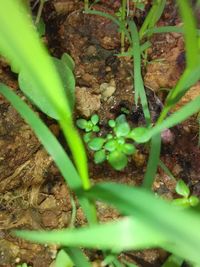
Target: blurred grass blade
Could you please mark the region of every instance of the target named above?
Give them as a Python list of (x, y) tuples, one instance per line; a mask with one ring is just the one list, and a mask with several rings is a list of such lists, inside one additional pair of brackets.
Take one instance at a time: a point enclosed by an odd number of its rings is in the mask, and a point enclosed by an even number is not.
[(183, 26), (184, 32), (185, 45), (186, 53), (186, 59), (187, 67), (192, 69), (196, 67), (200, 62), (200, 57), (198, 44), (197, 33), (197, 27), (194, 14), (188, 0), (177, 0), (182, 20), (184, 24)]
[(162, 132), (164, 130), (168, 128), (170, 128), (185, 120), (191, 116), (199, 111), (200, 111), (200, 95), (193, 100), (187, 104), (171, 115), (162, 122), (159, 124), (150, 129), (148, 134), (149, 138), (150, 138), (155, 135)]
[(130, 187), (125, 185), (112, 183), (106, 183), (97, 185), (87, 192), (87, 196), (94, 200), (98, 199), (115, 206), (120, 211), (125, 215), (130, 215), (135, 217), (127, 217), (123, 219), (101, 225), (94, 225), (90, 227), (86, 227), (79, 229), (59, 230), (51, 232), (25, 231), (15, 231), (16, 236), (41, 243), (57, 243), (68, 246), (78, 246), (91, 248), (110, 249), (115, 253), (123, 250), (138, 249), (154, 247), (161, 247), (189, 260), (196, 263), (200, 263), (200, 256), (199, 252), (200, 242), (200, 234), (199, 230), (200, 222), (200, 218), (199, 213), (189, 210), (181, 210), (164, 201), (153, 196), (153, 194), (140, 188)]
[(160, 157), (161, 143), (161, 137), (160, 133), (152, 137), (150, 144), (150, 151), (149, 158), (146, 171), (145, 174), (143, 184), (144, 188), (151, 190), (155, 177), (157, 170), (159, 162)]
[[(187, 259), (200, 264), (200, 256), (199, 252), (200, 244), (200, 234), (199, 230), (200, 224), (200, 213), (189, 210), (179, 210), (168, 203), (160, 199), (154, 197), (153, 194), (140, 188), (132, 188), (122, 184), (104, 183), (93, 187), (87, 194), (93, 199), (99, 198), (98, 199), (113, 205), (125, 215), (132, 215), (143, 223), (150, 227), (151, 231), (155, 231), (158, 236), (169, 242), (170, 243), (165, 243), (164, 248), (185, 259)], [(139, 236), (142, 236), (141, 231)], [(163, 247), (163, 245), (159, 244)]]
[[(88, 175), (87, 160), (83, 144), (76, 130), (73, 125), (72, 114), (60, 78), (52, 61), (39, 37), (37, 32), (32, 22), (31, 16), (27, 12), (27, 10), (23, 4), (19, 1), (13, 0), (7, 1), (0, 1), (0, 51), (9, 61), (16, 71), (24, 73), (27, 78), (34, 84), (34, 90), (37, 90), (37, 94), (49, 102), (51, 108), (56, 114), (66, 139), (72, 152), (74, 160), (83, 183), (83, 187), (87, 190), (90, 186), (90, 183)], [(27, 41), (23, 41), (25, 37)]]
[[(64, 178), (72, 190), (75, 191), (82, 186), (81, 180), (78, 174), (71, 161), (60, 144), (55, 137), (47, 127), (34, 112), (30, 109), (28, 105), (24, 102), (14, 93), (6, 86), (0, 83), (0, 92), (3, 96), (9, 100), (14, 107), (25, 120), (31, 127), (47, 151), (51, 156), (55, 162)], [(79, 201), (81, 204), (87, 217), (89, 222), (95, 221), (95, 212), (88, 201), (88, 200), (80, 196)]]
[(84, 254), (81, 250), (81, 249), (69, 247), (67, 247), (63, 249), (68, 253), (68, 254), (74, 263), (75, 266), (80, 267), (78, 266), (83, 267), (92, 267), (92, 266), (89, 262)]
[(177, 0), (179, 7), (181, 15), (182, 20), (184, 24), (183, 26), (184, 32), (185, 45), (186, 53), (186, 69), (177, 84), (173, 90), (171, 90), (167, 97), (165, 105), (158, 120), (158, 123), (162, 122), (167, 115), (170, 110), (181, 98), (187, 91), (189, 87), (199, 80), (200, 74), (200, 59), (199, 40), (197, 34), (196, 24), (192, 10), (189, 4), (189, 1), (185, 0)]
[(151, 120), (150, 116), (150, 112), (149, 112), (147, 99), (145, 91), (142, 77), (141, 72), (141, 57), (140, 50), (141, 50), (140, 46), (138, 33), (137, 28), (134, 22), (130, 20), (129, 25), (131, 35), (133, 47), (132, 48), (132, 54), (134, 61), (134, 83), (135, 97), (134, 95), (135, 105), (137, 106), (139, 98), (140, 98), (147, 126), (149, 125)]
[(62, 249), (58, 252), (58, 253), (56, 257), (55, 266), (56, 267), (73, 267), (74, 265), (68, 254)]
[(17, 236), (29, 240), (36, 242), (53, 244), (58, 243), (64, 246), (76, 246), (88, 248), (107, 249), (112, 250), (112, 252), (117, 253), (123, 250), (136, 249), (145, 248), (154, 246), (154, 247), (165, 243), (165, 241), (161, 234), (154, 230), (150, 229), (146, 223), (139, 221), (135, 218), (128, 217), (126, 218), (100, 225), (94, 225), (90, 227), (85, 227), (77, 229), (68, 229), (49, 231), (35, 231), (19, 230), (14, 232)]
[(171, 255), (170, 255), (162, 266), (163, 267), (181, 267), (184, 261), (183, 259), (173, 254)]

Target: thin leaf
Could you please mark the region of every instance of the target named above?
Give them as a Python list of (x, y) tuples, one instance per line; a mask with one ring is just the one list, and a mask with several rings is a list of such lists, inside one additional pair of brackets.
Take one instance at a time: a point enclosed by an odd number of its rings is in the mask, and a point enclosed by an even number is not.
[[(164, 245), (164, 248), (184, 258), (200, 264), (200, 256), (199, 252), (200, 242), (200, 234), (199, 230), (200, 222), (200, 217), (198, 212), (184, 210), (179, 210), (163, 200), (156, 198), (150, 193), (140, 188), (133, 188), (121, 184), (105, 183), (103, 184), (94, 186), (87, 194), (93, 199), (99, 198), (98, 199), (113, 205), (125, 215), (131, 215), (140, 220), (144, 224), (148, 225), (152, 231), (154, 230), (158, 235), (160, 234), (165, 240), (169, 242)], [(142, 236), (141, 231), (139, 236)], [(163, 246), (160, 242), (160, 246)]]
[(151, 190), (155, 177), (157, 170), (159, 162), (160, 157), (161, 143), (161, 136), (162, 135), (158, 134), (154, 136), (153, 136), (151, 140), (150, 147), (150, 152), (147, 167), (143, 183), (144, 188)]
[(110, 249), (114, 252), (119, 252), (123, 250), (136, 249), (147, 247), (152, 245), (156, 246), (164, 243), (164, 239), (162, 239), (161, 235), (156, 233), (156, 231), (153, 231), (147, 226), (144, 227), (144, 223), (139, 223), (137, 219), (128, 217), (114, 222), (110, 222), (102, 225), (94, 225), (89, 228), (85, 227), (78, 229), (66, 229), (54, 231), (27, 231), (23, 230), (13, 232), (19, 237), (21, 237), (27, 240), (31, 240), (38, 243), (48, 243), (53, 244), (58, 243), (64, 246), (76, 246), (90, 248), (106, 249)]
[(183, 26), (184, 30), (184, 34), (186, 54), (186, 59), (187, 67), (192, 69), (195, 68), (200, 61), (199, 46), (198, 47), (197, 33), (196, 31), (197, 27), (194, 14), (193, 14), (191, 6), (189, 5), (189, 1), (177, 0), (178, 5), (180, 10), (181, 17), (184, 24)]
[(147, 126), (149, 125), (151, 120), (150, 117), (150, 113), (148, 108), (148, 104), (146, 95), (142, 78), (141, 71), (141, 59), (140, 50), (139, 37), (137, 29), (135, 24), (132, 20), (131, 22), (130, 20), (129, 25), (131, 33), (131, 36), (133, 44), (132, 53), (133, 51), (134, 65), (134, 84), (135, 94), (134, 99), (135, 97), (135, 101), (136, 107), (138, 103), (138, 99), (140, 98)]
[(92, 267), (92, 266), (89, 262), (88, 260), (84, 254), (81, 250), (81, 249), (69, 247), (67, 247), (63, 249), (68, 253), (68, 254), (72, 260), (75, 266), (80, 267)]
[(173, 254), (171, 255), (170, 255), (162, 266), (163, 267), (181, 267), (184, 261), (183, 258), (181, 258)]

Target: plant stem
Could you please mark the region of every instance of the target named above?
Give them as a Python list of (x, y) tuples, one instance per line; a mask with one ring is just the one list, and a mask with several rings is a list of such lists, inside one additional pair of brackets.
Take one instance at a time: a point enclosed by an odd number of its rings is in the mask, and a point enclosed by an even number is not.
[(89, 0), (84, 0), (84, 9), (87, 10), (89, 9)]
[(40, 4), (38, 10), (35, 22), (36, 26), (39, 22), (41, 17), (42, 11), (44, 4), (45, 0), (40, 0)]
[[(125, 28), (126, 26), (125, 23), (126, 25), (125, 19), (126, 21), (126, 14), (127, 0), (122, 0), (121, 9), (121, 19), (122, 25), (123, 23)], [(125, 49), (124, 47), (125, 45), (125, 33), (124, 29), (121, 29), (121, 52), (123, 53)]]

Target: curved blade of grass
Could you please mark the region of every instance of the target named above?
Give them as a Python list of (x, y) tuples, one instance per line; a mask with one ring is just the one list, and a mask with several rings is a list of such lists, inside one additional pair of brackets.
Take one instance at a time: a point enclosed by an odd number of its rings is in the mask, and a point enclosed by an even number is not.
[(10, 0), (8, 1), (0, 1), (0, 51), (10, 62), (18, 72), (25, 72), (27, 77), (32, 80), (39, 94), (41, 93), (50, 104), (51, 104), (52, 108), (58, 116), (60, 124), (70, 148), (75, 162), (83, 182), (83, 186), (86, 190), (90, 187), (90, 183), (88, 175), (87, 160), (83, 144), (76, 130), (73, 125), (72, 115), (70, 109), (61, 81), (54, 65), (40, 39), (35, 28), (32, 23), (32, 20), (29, 14), (27, 14), (27, 9), (18, 1)]
[(198, 44), (197, 31), (197, 27), (194, 14), (193, 14), (191, 6), (189, 5), (189, 1), (184, 0), (177, 0), (182, 20), (184, 24), (183, 26), (184, 32), (185, 45), (186, 53), (186, 59), (187, 67), (193, 69), (198, 65), (200, 61), (200, 57)]
[(67, 229), (51, 231), (28, 231), (24, 230), (20, 231), (14, 231), (14, 234), (22, 238), (36, 242), (43, 243), (55, 244), (55, 243), (68, 246), (76, 246), (89, 248), (106, 249), (110, 249), (116, 253), (124, 250), (145, 248), (155, 246), (165, 243), (165, 240), (163, 239), (161, 234), (157, 234), (156, 230), (151, 230), (146, 224), (144, 228), (145, 223), (140, 221), (134, 218), (128, 217), (117, 221), (104, 224), (100, 225), (94, 225), (90, 227), (85, 227), (77, 229)]
[(152, 136), (164, 130), (165, 129), (170, 128), (181, 122), (185, 120), (191, 116), (196, 113), (200, 110), (200, 95), (193, 100), (177, 111), (167, 118), (160, 124), (158, 124), (150, 130), (150, 136)]
[[(179, 210), (163, 200), (154, 197), (153, 194), (140, 188), (135, 188), (120, 184), (110, 183), (104, 183), (93, 187), (87, 194), (87, 195), (93, 199), (99, 199), (113, 205), (124, 214), (133, 216), (142, 222), (150, 227), (151, 231), (156, 231), (157, 234), (162, 236), (168, 243), (164, 243), (164, 248), (184, 258), (200, 264), (200, 256), (199, 252), (200, 244), (200, 234), (199, 230), (200, 224), (200, 213), (189, 210)], [(142, 235), (141, 231), (139, 235)]]
[[(60, 144), (55, 137), (47, 127), (35, 113), (30, 109), (28, 105), (24, 102), (14, 93), (6, 86), (0, 83), (0, 93), (7, 99), (9, 100), (14, 107), (19, 113), (22, 117), (31, 127), (47, 151), (52, 157), (54, 161), (58, 167), (65, 180), (69, 186), (73, 191), (77, 191), (82, 185), (80, 177), (78, 174), (71, 161)], [(79, 200), (87, 217), (89, 222), (93, 222), (96, 221), (95, 217), (95, 211), (91, 205), (88, 200), (80, 196)]]
[(110, 249), (114, 252), (125, 250), (147, 248), (160, 246), (176, 254), (194, 262), (200, 263), (200, 256), (199, 252), (200, 242), (200, 234), (199, 230), (200, 222), (200, 218), (199, 214), (193, 211), (185, 210), (181, 210), (162, 200), (154, 197), (153, 194), (140, 188), (135, 188), (120, 184), (110, 183), (103, 183), (95, 186), (87, 192), (87, 196), (91, 199), (95, 200), (97, 199), (102, 200), (109, 204), (113, 205), (124, 214), (134, 216), (125, 218), (121, 220), (101, 225), (94, 225), (89, 228), (85, 228), (69, 230), (60, 230), (52, 232), (24, 231), (15, 231), (18, 237), (22, 237), (26, 239), (41, 243), (57, 243), (65, 245), (79, 246), (93, 248)]
[(154, 27), (156, 23), (157, 23), (161, 16), (163, 12), (166, 2), (166, 0), (154, 0), (153, 5), (151, 9), (148, 13), (148, 14), (145, 19), (144, 23), (143, 23), (141, 28), (139, 32), (139, 36), (141, 40), (143, 38), (145, 34), (148, 29)]
[(69, 248), (64, 248), (64, 249), (68, 254), (73, 261), (75, 265), (75, 266), (86, 267), (92, 267), (92, 266), (88, 261), (86, 257), (82, 251), (80, 250), (82, 249), (67, 247)]
[(58, 253), (56, 257), (55, 266), (56, 267), (73, 267), (74, 265), (68, 254), (62, 249), (58, 252)]
[(139, 37), (136, 25), (135, 24), (132, 20), (128, 23), (130, 29), (133, 47), (132, 48), (132, 55), (134, 59), (134, 78), (135, 102), (136, 107), (138, 103), (138, 99), (140, 98), (147, 126), (149, 125), (151, 121), (150, 114), (148, 107), (148, 104), (146, 95), (142, 78), (141, 71), (141, 56), (140, 52), (141, 50), (139, 41)]
[(169, 94), (167, 98), (166, 103), (162, 112), (158, 120), (158, 123), (162, 122), (165, 117), (170, 110), (180, 99), (187, 91), (189, 87), (199, 80), (200, 74), (200, 58), (199, 43), (197, 33), (196, 24), (193, 13), (188, 1), (177, 0), (184, 25), (183, 27), (184, 31), (184, 35), (186, 51), (186, 69), (178, 82), (176, 86)]
[(162, 266), (163, 267), (181, 267), (184, 261), (183, 259), (173, 254), (171, 255), (170, 255)]
[(151, 190), (153, 184), (153, 180), (154, 181), (158, 166), (160, 157), (161, 143), (161, 137), (160, 133), (152, 137), (150, 145), (150, 153), (148, 161), (147, 167), (144, 178), (143, 185), (144, 188)]
[(148, 129), (150, 130), (142, 136), (141, 135), (141, 140), (139, 140), (137, 141), (143, 143), (147, 141), (146, 140), (150, 139), (154, 136), (160, 133), (164, 130), (172, 127), (185, 120), (189, 117), (196, 113), (200, 110), (200, 95), (193, 100), (187, 104), (171, 115), (163, 121), (157, 124), (152, 128)]

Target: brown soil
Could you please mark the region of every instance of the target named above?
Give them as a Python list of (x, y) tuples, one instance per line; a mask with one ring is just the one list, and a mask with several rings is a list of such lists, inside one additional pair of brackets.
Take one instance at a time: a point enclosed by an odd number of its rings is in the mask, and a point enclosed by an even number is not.
[[(44, 150), (30, 128), (20, 117), (10, 104), (4, 99), (0, 97), (0, 174), (0, 266), (15, 266), (19, 263), (25, 262), (35, 267), (45, 267), (52, 266), (57, 252), (57, 246), (42, 246), (17, 239), (10, 234), (10, 229), (50, 229), (70, 227), (72, 210), (71, 199), (73, 195), (67, 187), (52, 160)], [(132, 79), (132, 61), (128, 58), (120, 58), (115, 55), (120, 52), (120, 41), (117, 26), (108, 20), (97, 16), (83, 14), (83, 5), (82, 1), (58, 0), (47, 1), (43, 13), (43, 17), (47, 26), (46, 33), (46, 40), (52, 55), (60, 57), (63, 52), (68, 52), (73, 58), (76, 64), (76, 106), (75, 119), (81, 117), (89, 118), (93, 113), (99, 114), (101, 121), (101, 130), (100, 135), (107, 131), (106, 124), (109, 119), (116, 118), (121, 112), (122, 107), (129, 109), (130, 113), (127, 118), (132, 126), (143, 125), (144, 119), (141, 108), (133, 108), (134, 99)], [(143, 69), (145, 84), (152, 116), (156, 120), (161, 108), (160, 103), (165, 100), (166, 92), (159, 89), (170, 89), (175, 85), (184, 69), (184, 43), (181, 34), (161, 34), (152, 37), (152, 47), (148, 52), (148, 62), (147, 67)], [(198, 121), (194, 117), (175, 127), (171, 131), (173, 138), (163, 144), (161, 157), (163, 161), (177, 178), (182, 179), (187, 183), (195, 195), (200, 196), (200, 152), (198, 146)], [(148, 155), (148, 148), (138, 147), (138, 153), (130, 159), (127, 167), (122, 172), (116, 172), (106, 163), (98, 166), (93, 163), (92, 155), (88, 150), (90, 176), (93, 182), (104, 181), (112, 181), (135, 185), (141, 184), (145, 172)], [(160, 266), (167, 255), (163, 250), (148, 250), (140, 252), (125, 253), (126, 258), (139, 266)], [(164, 197), (170, 199), (175, 196), (175, 183), (159, 168), (154, 185), (154, 190)], [(0, 81), (8, 85), (21, 96), (17, 83), (17, 77), (13, 75), (5, 62), (1, 61), (0, 72)], [(168, 5), (159, 25), (171, 25), (180, 23), (173, 1), (168, 1)], [(119, 216), (113, 209), (97, 202), (100, 221), (107, 221)], [(110, 1), (101, 1), (94, 8), (112, 14), (118, 9), (120, 1), (108, 0)], [(200, 84), (196, 84), (175, 109), (177, 109), (200, 93)], [(54, 121), (39, 113), (56, 136), (63, 142), (59, 127)], [(79, 226), (85, 224), (85, 218), (77, 202), (77, 213), (75, 225)], [(96, 265), (101, 261), (101, 255), (98, 251), (87, 254)], [(137, 16), (137, 23), (141, 24), (144, 14), (140, 12)]]

